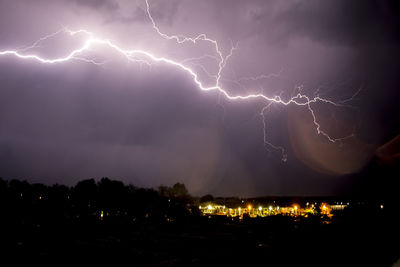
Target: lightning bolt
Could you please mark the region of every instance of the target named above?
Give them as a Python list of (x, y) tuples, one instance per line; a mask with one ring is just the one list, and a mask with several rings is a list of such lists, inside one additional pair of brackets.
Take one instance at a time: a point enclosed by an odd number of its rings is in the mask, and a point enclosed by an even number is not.
[[(287, 157), (284, 147), (274, 145), (268, 141), (267, 134), (267, 124), (265, 118), (265, 112), (270, 108), (272, 104), (277, 104), (286, 106), (291, 105), (303, 106), (309, 111), (316, 129), (316, 133), (323, 136), (329, 141), (334, 143), (354, 136), (354, 134), (338, 138), (333, 138), (329, 134), (322, 130), (312, 105), (316, 103), (323, 103), (327, 105), (332, 105), (336, 107), (350, 107), (346, 103), (350, 101), (359, 93), (361, 89), (356, 92), (351, 98), (336, 102), (316, 95), (311, 97), (301, 93), (301, 90), (285, 101), (280, 95), (268, 96), (262, 92), (258, 93), (244, 94), (232, 94), (221, 84), (223, 72), (228, 62), (229, 58), (233, 56), (235, 50), (238, 49), (238, 44), (232, 45), (230, 50), (226, 55), (222, 52), (217, 41), (209, 37), (203, 33), (193, 37), (169, 35), (161, 31), (151, 13), (149, 1), (145, 0), (146, 7), (145, 11), (151, 23), (153, 29), (161, 38), (175, 42), (179, 45), (185, 43), (191, 43), (195, 45), (200, 42), (204, 42), (210, 44), (213, 48), (214, 55), (208, 54), (199, 57), (189, 58), (179, 61), (166, 57), (158, 55), (149, 51), (138, 49), (125, 49), (109, 39), (100, 38), (90, 31), (83, 29), (73, 31), (65, 27), (53, 33), (39, 39), (30, 45), (19, 49), (0, 51), (0, 56), (12, 56), (26, 60), (33, 60), (45, 64), (56, 64), (76, 60), (98, 65), (104, 64), (106, 62), (98, 62), (92, 58), (89, 58), (84, 54), (97, 46), (105, 46), (117, 52), (131, 62), (148, 64), (150, 66), (155, 63), (163, 63), (181, 70), (184, 73), (191, 77), (197, 88), (203, 91), (218, 91), (220, 100), (221, 95), (231, 101), (248, 101), (254, 99), (259, 99), (267, 103), (260, 113), (262, 118), (264, 138), (263, 140), (265, 145), (281, 152), (283, 161), (286, 161)], [(66, 33), (72, 36), (81, 36), (85, 37), (83, 44), (79, 47), (69, 52), (66, 56), (55, 58), (46, 58), (33, 53), (29, 53), (29, 50), (39, 47), (41, 43), (61, 33)], [(282, 69), (278, 74), (264, 74), (254, 77), (245, 77), (235, 80), (231, 80), (242, 87), (248, 88), (242, 83), (246, 81), (256, 81), (280, 76)], [(205, 58), (209, 58), (215, 61), (218, 67), (215, 74), (210, 73), (204, 66), (199, 63), (192, 63), (200, 61)], [(213, 78), (214, 82), (211, 86), (205, 86), (199, 77), (199, 73), (194, 70), (193, 66), (197, 66), (205, 72), (209, 78)]]

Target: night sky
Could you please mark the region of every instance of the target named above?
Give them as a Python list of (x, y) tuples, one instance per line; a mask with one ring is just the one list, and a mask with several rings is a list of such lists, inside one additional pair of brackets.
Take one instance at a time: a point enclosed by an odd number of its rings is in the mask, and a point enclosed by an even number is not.
[[(162, 63), (131, 62), (109, 47), (95, 46), (81, 56), (101, 64), (78, 60), (49, 64), (10, 55), (0, 55), (0, 177), (25, 179), (31, 182), (73, 185), (81, 179), (108, 177), (143, 187), (154, 187), (184, 182), (191, 194), (199, 196), (207, 193), (224, 196), (301, 195), (330, 195), (345, 192), (354, 182), (353, 175), (367, 166), (378, 148), (399, 134), (398, 106), (400, 77), (400, 5), (398, 1), (366, 1), (362, 0), (304, 1), (175, 0), (171, 1), (149, 0), (151, 14), (160, 30), (165, 34), (195, 37), (202, 33), (217, 41), (221, 52), (227, 57), (232, 46), (236, 47), (221, 74), (221, 86), (232, 95), (245, 95), (260, 92), (271, 97), (279, 96), (286, 101), (300, 92), (311, 98), (317, 96), (338, 103), (340, 107), (321, 102), (311, 105), (322, 130), (334, 139), (353, 135), (339, 142), (331, 142), (323, 134), (318, 135), (310, 111), (306, 106), (271, 104), (263, 112), (266, 129), (266, 139), (272, 146), (264, 143), (263, 119), (259, 112), (271, 102), (260, 99), (230, 100), (216, 91), (201, 91), (189, 74), (174, 66)], [(62, 31), (30, 49), (24, 49), (42, 37), (56, 32), (64, 27), (73, 30), (85, 29), (126, 49), (141, 49), (186, 65), (196, 71), (204, 85), (211, 86), (218, 68), (214, 47), (207, 42), (177, 44), (158, 35), (146, 12), (146, 1), (100, 0), (1, 0), (0, 5), (0, 51), (22, 49), (20, 54), (35, 54), (45, 58), (63, 57), (83, 44), (84, 35), (71, 36)], [(282, 160), (282, 151), (273, 147), (284, 147), (287, 161)]]

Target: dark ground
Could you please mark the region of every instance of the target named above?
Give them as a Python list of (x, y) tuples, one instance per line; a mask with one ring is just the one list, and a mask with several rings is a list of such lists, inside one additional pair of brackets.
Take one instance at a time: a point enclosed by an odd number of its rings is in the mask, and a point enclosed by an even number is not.
[(367, 211), (362, 209), (348, 210), (335, 215), (331, 224), (324, 224), (319, 217), (297, 218), (278, 216), (240, 221), (233, 221), (229, 218), (217, 217), (213, 218), (201, 217), (186, 218), (180, 222), (154, 224), (150, 222), (128, 223), (114, 220), (69, 222), (62, 221), (44, 222), (40, 225), (28, 223), (10, 225), (3, 222), (1, 231), (2, 259), (8, 258), (16, 263), (29, 262), (51, 263), (82, 262), (110, 262), (114, 264), (128, 262), (130, 266), (201, 266), (218, 264), (222, 266), (236, 265), (257, 266), (291, 266), (295, 265), (318, 266), (391, 266), (400, 256), (399, 232), (397, 220), (385, 211)]

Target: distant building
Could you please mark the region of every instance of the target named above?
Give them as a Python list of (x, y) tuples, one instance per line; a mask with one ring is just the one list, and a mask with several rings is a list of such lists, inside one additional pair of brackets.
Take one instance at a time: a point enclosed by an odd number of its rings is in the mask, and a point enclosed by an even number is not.
[(332, 205), (329, 207), (333, 210), (343, 210), (349, 205), (339, 204), (335, 204), (337, 205)]

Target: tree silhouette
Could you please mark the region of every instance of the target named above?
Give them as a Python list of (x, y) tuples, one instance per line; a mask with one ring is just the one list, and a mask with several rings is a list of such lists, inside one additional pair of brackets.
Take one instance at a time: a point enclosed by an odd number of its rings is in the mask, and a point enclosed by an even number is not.
[(214, 197), (212, 195), (208, 194), (203, 196), (200, 198), (200, 203), (210, 202), (214, 201)]
[(172, 188), (173, 195), (176, 197), (183, 197), (188, 196), (188, 191), (186, 187), (183, 183), (179, 183), (179, 182), (175, 184), (174, 184)]

